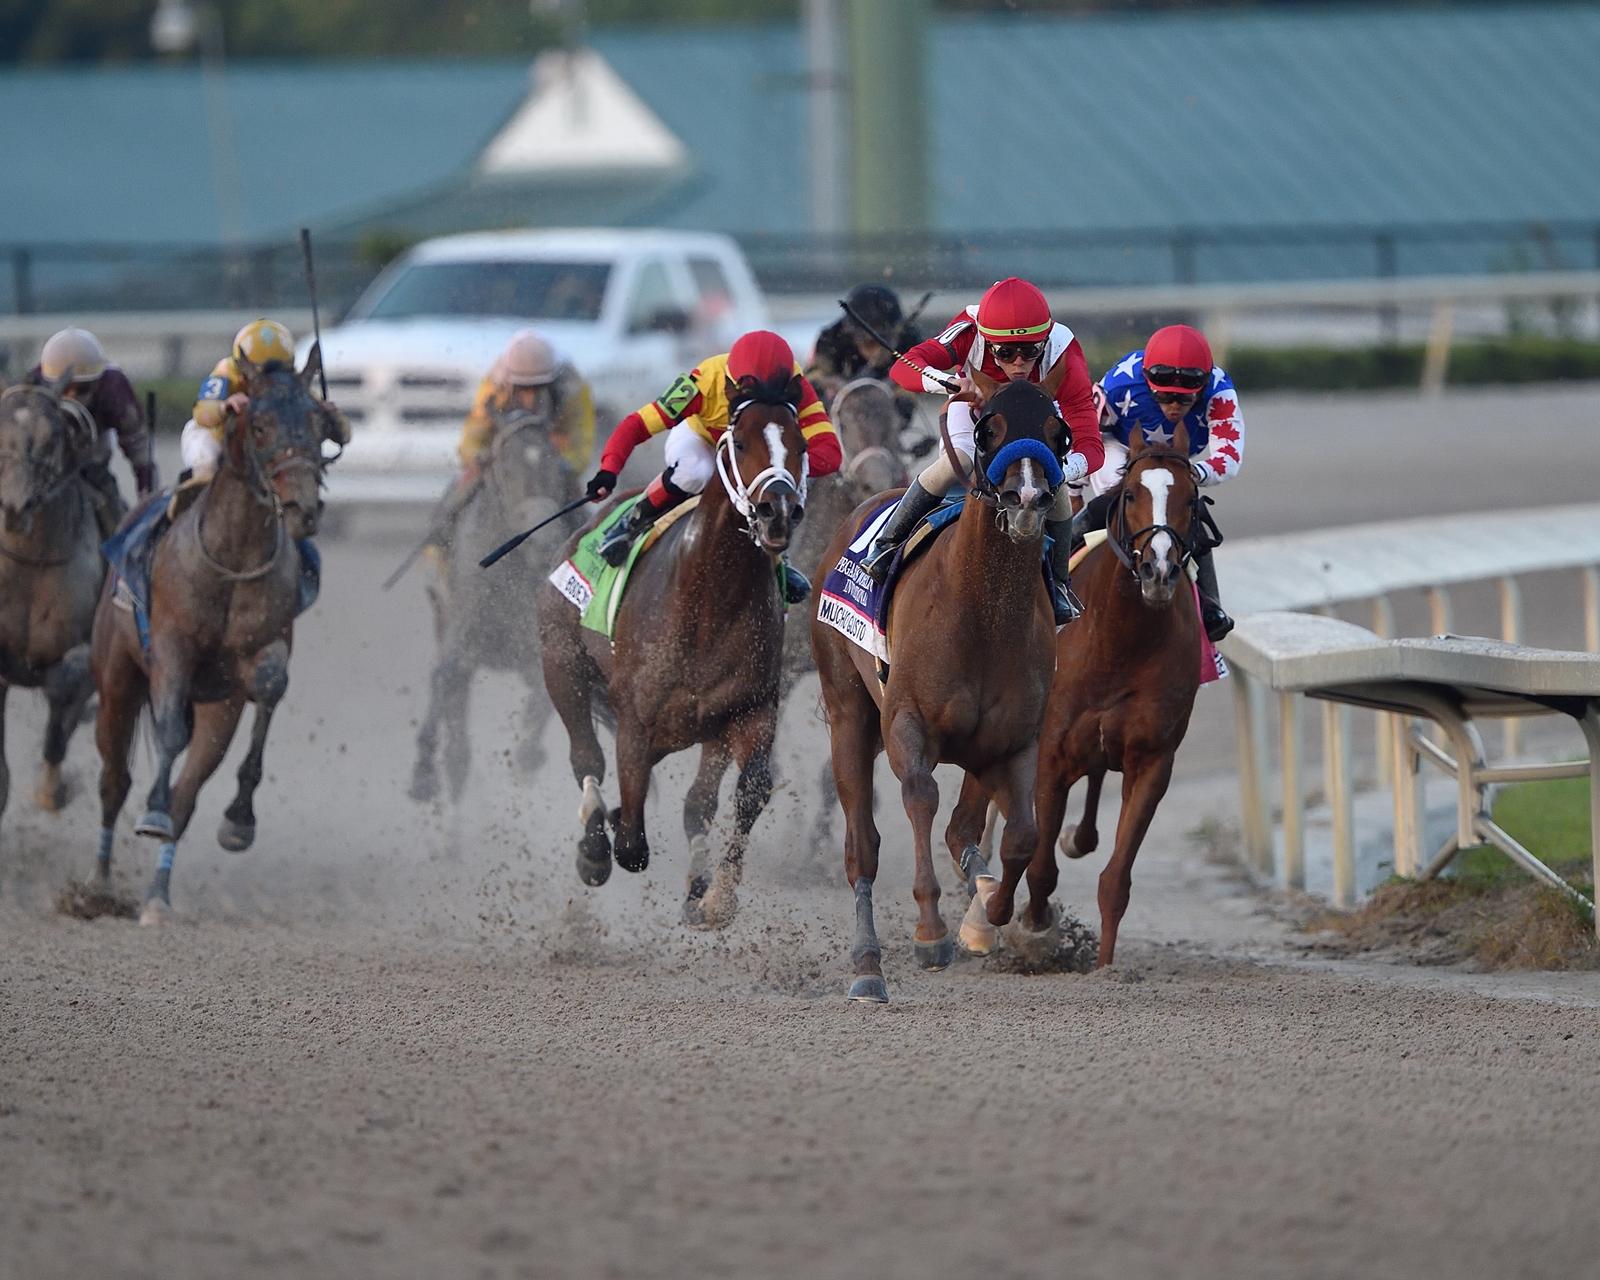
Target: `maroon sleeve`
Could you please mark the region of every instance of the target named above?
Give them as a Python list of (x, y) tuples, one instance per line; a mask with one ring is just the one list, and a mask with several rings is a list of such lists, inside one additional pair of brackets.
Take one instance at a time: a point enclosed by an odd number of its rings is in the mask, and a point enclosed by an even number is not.
[(1058, 360), (1065, 362), (1065, 374), (1056, 393), (1057, 404), (1070, 429), (1073, 450), (1085, 457), (1091, 475), (1104, 464), (1104, 449), (1099, 426), (1099, 415), (1095, 402), (1085, 354), (1079, 341), (1075, 336), (1068, 348)]
[(96, 387), (91, 410), (102, 435), (111, 428), (117, 430), (119, 445), (130, 465), (136, 468), (147, 466), (151, 460), (149, 432), (134, 387), (123, 371), (114, 366), (107, 366)]

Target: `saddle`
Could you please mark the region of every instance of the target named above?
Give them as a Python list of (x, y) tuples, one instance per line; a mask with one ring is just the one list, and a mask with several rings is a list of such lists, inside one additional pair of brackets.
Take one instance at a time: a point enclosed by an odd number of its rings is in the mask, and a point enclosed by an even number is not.
[[(160, 491), (147, 496), (124, 518), (114, 534), (103, 543), (101, 549), (113, 574), (112, 598), (115, 605), (133, 614), (143, 653), (148, 657), (150, 645), (150, 579), (156, 552), (162, 538), (172, 525), (173, 494)], [(300, 562), (296, 615), (302, 614), (314, 604), (320, 592), (321, 554), (310, 540), (299, 540)]]

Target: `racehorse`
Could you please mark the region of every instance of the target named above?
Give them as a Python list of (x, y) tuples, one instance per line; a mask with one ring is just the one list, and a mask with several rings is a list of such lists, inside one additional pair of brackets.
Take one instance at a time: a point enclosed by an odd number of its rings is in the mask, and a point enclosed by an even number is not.
[[(823, 552), (842, 521), (865, 499), (892, 488), (904, 488), (909, 478), (899, 447), (901, 419), (892, 388), (879, 378), (860, 377), (841, 386), (830, 403), (830, 416), (840, 440), (844, 463), (838, 471), (811, 481), (806, 504), (807, 519), (798, 529), (787, 552), (790, 563), (816, 582), (823, 563)], [(798, 611), (789, 618), (784, 637), (783, 686), (786, 693), (801, 676), (816, 669), (808, 626), (800, 625)], [(825, 769), (826, 789), (831, 792), (831, 776)], [(829, 795), (827, 801), (830, 808), (835, 797)]]
[[(652, 770), (661, 758), (703, 743), (699, 772), (685, 799), (684, 826), (692, 847), (684, 921), (694, 927), (720, 928), (732, 919), (750, 830), (771, 794), (770, 755), (778, 713), (784, 619), (775, 566), (804, 510), (804, 443), (794, 406), (750, 402), (738, 407), (716, 449), (718, 482), (708, 483), (694, 511), (673, 523), (635, 564), (615, 622), (614, 642), (580, 625), (580, 614), (552, 584), (540, 588), (539, 611), (545, 683), (569, 734), (571, 767), (583, 793), (578, 873), (592, 887), (609, 878), (613, 854), (600, 787), (606, 763), (593, 725), (593, 699), (599, 694), (615, 716), (620, 808), (609, 816), (615, 828), (615, 862), (629, 872), (643, 871), (650, 861), (643, 809)], [(735, 794), (735, 831), (712, 871), (708, 835), (717, 807), (719, 783), (731, 759), (741, 768)], [(561, 555), (572, 556), (580, 534), (569, 540)]]
[(6, 694), (11, 686), (43, 689), (49, 705), (42, 764), (33, 796), (40, 807), (54, 812), (64, 805), (67, 793), (59, 771), (70, 738), (93, 691), (88, 645), (97, 598), (105, 571), (94, 507), (78, 468), (82, 457), (94, 444), (97, 430), (80, 405), (61, 396), (71, 372), (53, 384), (17, 383), (0, 394), (0, 678), (0, 814), (9, 797), (10, 775), (4, 757), (3, 720)]
[[(249, 410), (227, 420), (223, 457), (214, 478), (160, 539), (150, 568), (147, 653), (132, 609), (121, 607), (109, 582), (95, 613), (92, 644), (93, 678), (101, 700), (95, 734), (102, 760), (99, 872), (109, 878), (114, 824), (130, 788), (129, 752), (140, 712), (148, 699), (153, 715), (157, 756), (156, 777), (135, 832), (163, 840), (157, 871), (147, 891), (141, 922), (158, 923), (170, 910), (170, 874), (175, 848), (192, 815), (198, 791), (223, 759), (247, 701), (256, 703), (249, 751), (238, 772), (238, 791), (218, 830), (218, 843), (231, 852), (247, 850), (256, 835), (252, 796), (262, 777), (264, 745), (274, 710), (285, 693), (301, 572), (298, 540), (314, 535), (320, 511), (319, 486), (323, 470), (321, 409), (308, 390), (321, 366), (315, 345), (301, 374), (276, 363), (258, 367), (235, 355), (249, 398)], [(175, 758), (188, 748), (177, 786), (170, 781)]]
[[(1066, 446), (1067, 427), (1054, 409), (1053, 387), (1017, 382), (999, 387), (979, 375), (986, 398), (977, 424), (974, 486), (955, 525), (903, 571), (894, 596), (887, 685), (879, 685), (873, 656), (812, 615), (811, 632), (829, 720), (834, 774), (846, 820), (845, 871), (856, 896), (855, 975), (849, 998), (879, 1002), (888, 1000), (873, 917), (872, 890), (878, 869), (879, 835), (872, 815), (873, 765), (879, 750), (886, 750), (915, 833), (914, 893), (919, 909), (913, 952), (923, 969), (944, 968), (953, 958), (931, 854), (931, 829), (940, 798), (932, 770), (938, 762), (955, 762), (979, 779), (1010, 817), (1002, 843), (1003, 881), (986, 906), (991, 927), (1010, 920), (1014, 890), (1035, 851), (1034, 794), (1037, 744), (1055, 664), (1053, 615), (1042, 566), (1043, 521), (1061, 479), (1058, 459)], [(879, 503), (860, 507), (834, 537), (823, 563), (836, 563)]]
[(518, 672), (528, 685), (518, 761), (529, 774), (544, 761), (539, 743), (552, 710), (540, 669), (536, 599), (539, 585), (555, 560), (555, 552), (580, 517), (546, 526), (490, 576), (479, 569), (478, 560), (520, 530), (538, 523), (576, 495), (573, 472), (547, 434), (545, 420), (526, 414), (509, 414), (497, 426), (479, 493), (467, 504), (441, 553), (438, 579), (429, 588), (439, 653), (431, 678), (428, 711), (417, 736), (417, 757), (409, 793), (415, 801), (433, 800), (440, 783), (435, 759), (443, 726), (443, 763), (451, 801), (459, 800), (467, 778), (470, 760), (468, 717), (472, 679), (478, 668)]
[[(1039, 844), (1027, 874), (1030, 900), (1020, 923), (1037, 932), (1050, 925), (1048, 902), (1059, 878), (1054, 848), (1072, 785), (1088, 777), (1084, 817), (1061, 845), (1069, 857), (1082, 857), (1098, 848), (1097, 809), (1105, 774), (1112, 769), (1123, 774), (1122, 803), (1113, 853), (1099, 879), (1100, 940), (1097, 968), (1112, 963), (1119, 926), (1129, 901), (1133, 864), (1157, 807), (1170, 782), (1174, 756), (1185, 735), (1200, 680), (1201, 634), (1195, 595), (1185, 569), (1203, 532), (1197, 476), (1189, 459), (1187, 430), (1179, 423), (1172, 446), (1150, 444), (1136, 430), (1125, 473), (1109, 512), (1106, 543), (1089, 552), (1075, 576), (1086, 609), (1084, 618), (1058, 634), (1056, 676), (1041, 736), (1036, 811)], [(982, 828), (982, 797), (963, 789), (964, 828), (957, 838), (973, 842)]]

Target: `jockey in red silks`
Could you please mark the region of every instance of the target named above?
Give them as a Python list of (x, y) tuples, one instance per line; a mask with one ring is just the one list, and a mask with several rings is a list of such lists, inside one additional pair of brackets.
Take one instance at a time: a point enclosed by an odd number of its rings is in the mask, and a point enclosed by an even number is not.
[[(843, 462), (840, 443), (822, 403), (781, 335), (758, 329), (739, 338), (728, 353), (707, 358), (688, 373), (680, 375), (661, 396), (621, 421), (604, 447), (600, 468), (586, 485), (590, 501), (600, 501), (614, 491), (619, 474), (635, 447), (666, 430), (665, 468), (648, 486), (629, 516), (612, 526), (598, 548), (607, 563), (622, 565), (634, 540), (665, 512), (703, 490), (715, 471), (715, 447), (740, 408), (749, 403), (788, 404), (795, 410), (806, 449), (806, 472), (812, 478), (835, 472)], [(785, 596), (789, 605), (803, 601), (811, 588), (804, 575), (784, 562)]]
[[(1071, 509), (1068, 486), (1100, 468), (1104, 458), (1097, 411), (1083, 347), (1068, 327), (1053, 321), (1045, 296), (1033, 285), (1016, 277), (993, 284), (977, 305), (968, 307), (938, 336), (918, 344), (905, 354), (911, 363), (932, 371), (960, 370), (961, 391), (947, 406), (946, 428), (964, 473), (970, 473), (974, 457), (974, 405), (981, 407), (982, 394), (970, 373), (977, 369), (998, 382), (1017, 380), (1041, 383), (1059, 368), (1061, 375), (1054, 399), (1070, 431), (1071, 448), (1062, 462), (1064, 478), (1045, 523), (1051, 537), (1052, 601), (1057, 626), (1072, 621), (1083, 611), (1070, 587), (1069, 569)], [(938, 457), (913, 481), (874, 544), (867, 567), (881, 581), (896, 551), (924, 516), (934, 510), (957, 481), (957, 472), (942, 449)], [(890, 374), (898, 384), (913, 391), (944, 392), (942, 383), (897, 361)]]

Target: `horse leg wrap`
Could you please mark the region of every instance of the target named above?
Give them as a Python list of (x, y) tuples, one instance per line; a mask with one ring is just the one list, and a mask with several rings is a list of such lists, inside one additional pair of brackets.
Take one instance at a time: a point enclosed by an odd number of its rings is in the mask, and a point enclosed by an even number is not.
[(992, 873), (983, 855), (982, 849), (976, 843), (965, 847), (961, 853), (959, 864), (962, 875), (966, 879), (969, 897), (974, 896), (978, 893), (978, 878), (993, 879)]
[(875, 931), (873, 903), (873, 881), (865, 877), (859, 877), (855, 885), (856, 927), (852, 951), (852, 961), (859, 967), (863, 961), (870, 957), (881, 962), (882, 950)]
[(111, 871), (114, 831), (112, 827), (105, 827), (101, 829), (98, 845), (97, 856), (98, 873), (102, 880), (109, 880)]
[(169, 904), (170, 880), (175, 856), (176, 844), (170, 841), (162, 844), (158, 859), (157, 870), (146, 894), (145, 902), (156, 901)]
[(599, 779), (592, 775), (586, 775), (582, 782), (582, 798), (578, 817), (581, 825), (588, 826), (595, 813), (605, 814), (605, 808), (599, 785)]

